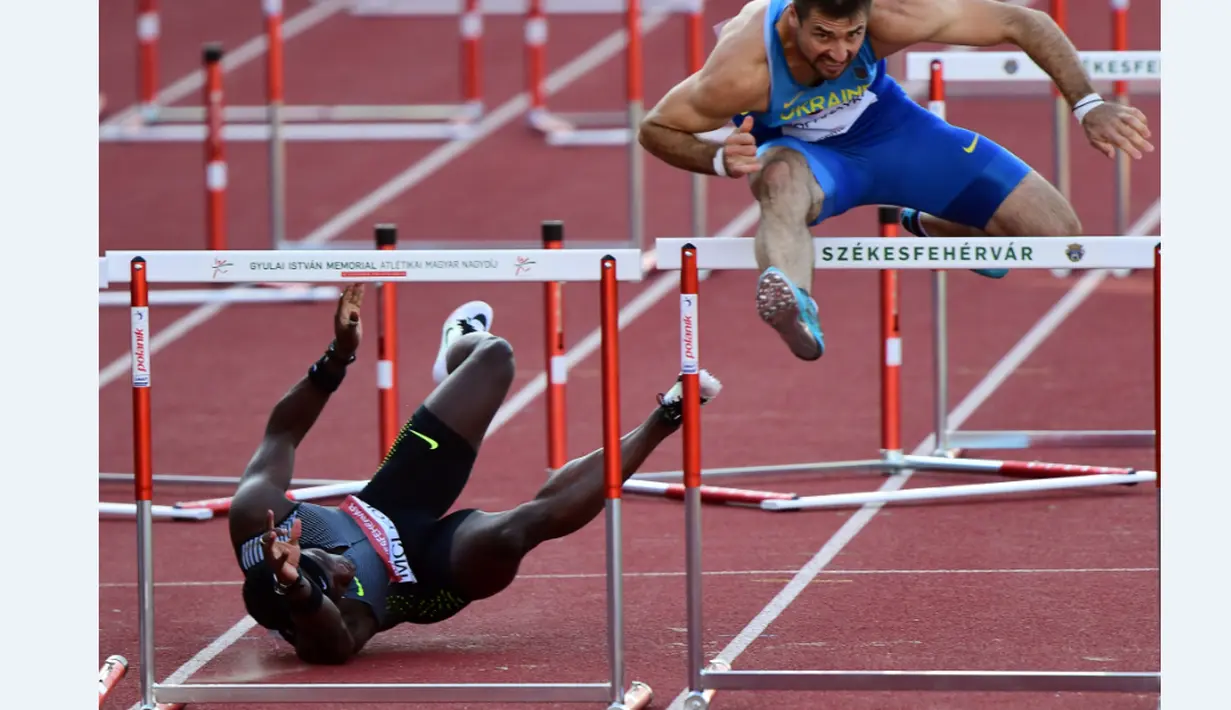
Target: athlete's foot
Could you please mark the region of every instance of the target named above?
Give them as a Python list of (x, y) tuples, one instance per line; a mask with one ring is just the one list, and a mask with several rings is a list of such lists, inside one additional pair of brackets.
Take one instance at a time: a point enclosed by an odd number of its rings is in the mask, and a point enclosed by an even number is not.
[(446, 356), (452, 342), (463, 335), (475, 332), (489, 332), (494, 314), (491, 306), (482, 301), (471, 301), (460, 306), (452, 312), (443, 324), (440, 346), (433, 368), (432, 376), (435, 382), (441, 383), (448, 374)]
[[(665, 394), (659, 394), (657, 398), (658, 404), (658, 411), (661, 417), (671, 424), (678, 424), (682, 418), (682, 403), (683, 395), (682, 374)], [(703, 406), (716, 397), (721, 390), (721, 382), (706, 370), (702, 368), (699, 372), (699, 380), (701, 404)]]
[(824, 353), (824, 341), (819, 322), (816, 303), (811, 297), (795, 285), (776, 267), (769, 267), (762, 273), (757, 286), (757, 311), (762, 320), (776, 330), (795, 356), (808, 361), (819, 359)]
[[(917, 210), (910, 208), (903, 208), (900, 213), (900, 222), (902, 227), (915, 236), (924, 237), (930, 237), (922, 227), (921, 220), (921, 213)], [(1009, 269), (971, 269), (975, 273), (990, 278), (998, 279), (1003, 277), (1008, 274)]]

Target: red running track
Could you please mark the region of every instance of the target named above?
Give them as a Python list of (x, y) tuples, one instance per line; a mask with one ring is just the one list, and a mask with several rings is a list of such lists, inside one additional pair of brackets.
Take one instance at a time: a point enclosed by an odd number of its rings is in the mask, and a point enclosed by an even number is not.
[[(1159, 666), (1155, 495), (1151, 487), (884, 508), (735, 662), (737, 668), (986, 668), (1155, 670)], [(244, 616), (224, 522), (156, 524), (157, 677), (162, 680), (197, 656), (189, 681), (319, 682), (591, 680), (604, 677), (602, 521), (572, 537), (543, 547), (524, 563), (524, 576), (505, 593), (438, 627), (403, 627), (376, 639), (358, 660), (342, 668), (306, 668), (258, 628), (217, 643)], [(442, 166), (430, 178), (364, 212), (353, 204), (440, 147), (435, 144), (291, 144), (288, 231), (294, 238), (368, 239), (375, 221), (396, 221), (404, 238), (535, 238), (541, 219), (565, 219), (567, 236), (612, 240), (625, 234), (623, 149), (548, 150), (519, 117)], [(704, 417), (705, 466), (869, 457), (878, 449), (876, 280), (873, 274), (827, 271), (816, 280), (830, 350), (821, 364), (795, 362), (751, 312), (753, 273), (732, 271), (703, 281), (705, 362), (728, 386)], [(329, 305), (241, 306), (204, 314), (183, 307), (154, 310), (155, 335), (187, 315), (200, 322), (153, 357), (154, 464), (158, 472), (237, 476), (250, 455), (269, 408), (329, 341)], [(1151, 427), (1149, 274), (1105, 282), (973, 413), (968, 428), (1146, 428)], [(287, 43), (288, 97), (295, 102), (429, 100), (455, 99), (453, 25), (336, 17)], [(706, 653), (720, 652), (845, 522), (852, 511), (819, 511), (790, 515), (706, 508)], [(652, 684), (658, 708), (667, 708), (684, 683), (683, 515), (677, 502), (634, 499), (626, 507), (628, 677)], [(199, 145), (101, 145), (101, 248), (200, 248), (204, 242)], [(1021, 271), (998, 283), (955, 272), (951, 280), (951, 403), (956, 404), (1074, 282)], [(495, 326), (518, 354), (517, 392), (542, 371), (539, 289), (496, 284), (400, 286), (402, 406), (407, 413), (428, 391), (440, 319), (461, 299), (483, 298), (497, 305)], [(372, 337), (360, 360), (299, 453), (297, 476), (361, 479), (378, 460)], [(500, 509), (530, 497), (544, 476), (545, 411), (538, 397), (489, 437), (461, 505)], [(130, 707), (138, 695), (134, 524), (127, 520), (100, 520), (100, 656), (124, 653), (133, 666), (105, 707)], [(671, 290), (623, 331), (624, 426), (635, 424), (675, 375), (677, 319)], [(164, 85), (195, 67), (201, 42), (217, 38), (234, 48), (260, 29), (256, 2), (232, 9), (171, 5), (164, 16)], [(989, 135), (1049, 173), (1048, 99), (950, 99), (950, 119)], [(905, 443), (911, 448), (927, 434), (931, 410), (928, 276), (911, 272), (903, 280)], [(1130, 696), (843, 695), (823, 696), (833, 708), (1153, 708), (1156, 699)], [(258, 144), (230, 145), (230, 240), (240, 249), (265, 246), (264, 153)], [(1074, 201), (1089, 233), (1110, 233), (1112, 165), (1073, 136)], [(123, 376), (100, 386), (100, 468), (131, 471), (130, 395)], [(679, 236), (688, 228), (687, 177), (647, 159), (649, 236)], [(135, 94), (130, 14), (120, 11), (102, 17), (102, 88), (116, 107)], [(591, 355), (569, 372), (570, 456), (599, 446), (598, 359)], [(520, 89), (520, 22), (488, 20), (487, 93), (495, 107)], [(548, 61), (555, 70), (618, 27), (618, 18), (570, 18), (554, 22)], [(553, 105), (619, 104), (623, 72), (618, 59), (600, 65), (552, 100)], [(597, 288), (572, 284), (566, 288), (566, 333), (570, 349), (597, 325)], [(711, 179), (710, 232), (733, 220), (751, 203), (743, 185)], [(804, 493), (869, 490), (883, 479), (851, 474), (824, 478), (782, 477), (774, 485)], [(677, 19), (646, 37), (646, 66), (678, 66), (683, 60)], [(127, 351), (126, 317), (120, 308), (101, 313), (100, 372)], [(1070, 17), (1078, 47), (1103, 48), (1110, 31), (1101, 6)], [(1153, 452), (1059, 451), (1049, 459), (1149, 467)], [(258, 60), (226, 76), (231, 103), (258, 102), (263, 74)], [(1134, 167), (1134, 217), (1159, 195), (1157, 152)], [(1133, 5), (1131, 48), (1157, 49), (1157, 3)], [(864, 208), (826, 224), (817, 234), (874, 235), (874, 212)], [(721, 708), (764, 708), (763, 696), (730, 691), (714, 701)], [(164, 485), (155, 489), (156, 503), (225, 493)], [(678, 438), (653, 455), (646, 470), (679, 468)], [(813, 694), (774, 694), (776, 708), (813, 708), (822, 700)], [(648, 100), (660, 97), (677, 75), (663, 71), (648, 75)], [(131, 485), (99, 484), (102, 500), (130, 500)], [(709, 25), (734, 13), (737, 1), (710, 2)], [(915, 474), (908, 487), (950, 482), (954, 476)], [(1159, 135), (1157, 100), (1139, 100)], [(622, 288), (625, 304), (656, 281)], [(413, 57), (448, 57), (442, 64), (411, 65)], [(288, 18), (307, 5), (288, 2)]]

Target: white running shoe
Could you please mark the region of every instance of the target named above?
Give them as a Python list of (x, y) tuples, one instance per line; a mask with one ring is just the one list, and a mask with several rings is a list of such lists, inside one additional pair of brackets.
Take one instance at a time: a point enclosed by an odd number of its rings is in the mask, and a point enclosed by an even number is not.
[(452, 312), (443, 324), (440, 347), (433, 368), (432, 376), (436, 383), (442, 382), (447, 375), (446, 355), (452, 342), (463, 335), (474, 332), (489, 332), (494, 315), (492, 307), (484, 301), (471, 301), (460, 306)]
[[(682, 401), (683, 397), (682, 376), (680, 374), (671, 388), (664, 394), (658, 394), (658, 403), (663, 416), (669, 421), (674, 422), (680, 421), (682, 417)], [(701, 404), (703, 406), (716, 397), (722, 389), (722, 385), (720, 381), (705, 369), (700, 369), (699, 374), (699, 385)]]

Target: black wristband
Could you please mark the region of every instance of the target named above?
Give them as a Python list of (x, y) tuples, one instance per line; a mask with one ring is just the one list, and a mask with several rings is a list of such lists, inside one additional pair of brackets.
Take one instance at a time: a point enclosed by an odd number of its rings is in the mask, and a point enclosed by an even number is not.
[(315, 386), (325, 392), (331, 394), (339, 388), (344, 379), (347, 367), (356, 359), (353, 353), (344, 362), (339, 359), (335, 342), (332, 342), (327, 350), (310, 368), (308, 372), (308, 379)]
[[(338, 360), (339, 354), (337, 350), (336, 341), (332, 341), (324, 354), (328, 357), (332, 357), (336, 361)], [(356, 354), (352, 352), (342, 364), (347, 367), (356, 360)]]
[(288, 606), (292, 614), (301, 615), (306, 615), (314, 613), (322, 607), (323, 603), (323, 592), (310, 578), (302, 576), (299, 578), (310, 587), (310, 593), (308, 599), (300, 599), (287, 595), (287, 600)]

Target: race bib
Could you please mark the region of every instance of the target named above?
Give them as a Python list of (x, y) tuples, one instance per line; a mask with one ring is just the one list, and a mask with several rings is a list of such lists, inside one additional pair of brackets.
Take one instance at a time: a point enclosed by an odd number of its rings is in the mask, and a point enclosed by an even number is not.
[(385, 515), (354, 496), (348, 496), (338, 508), (353, 518), (372, 544), (374, 548), (381, 557), (389, 573), (391, 582), (413, 582), (417, 581), (410, 568), (398, 531), (392, 522)]

